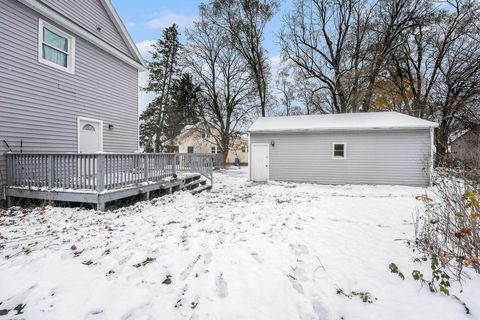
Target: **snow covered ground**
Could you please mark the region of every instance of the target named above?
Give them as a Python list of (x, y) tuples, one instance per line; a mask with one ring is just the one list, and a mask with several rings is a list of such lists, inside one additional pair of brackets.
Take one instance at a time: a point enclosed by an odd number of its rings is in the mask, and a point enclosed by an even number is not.
[[(466, 316), (464, 307), (454, 298), (432, 293), (410, 277), (413, 268), (428, 271), (428, 266), (412, 262), (413, 254), (402, 239), (413, 239), (412, 217), (420, 203), (414, 197), (423, 193), (425, 189), (394, 186), (329, 186), (272, 182), (268, 184), (253, 184), (247, 181), (247, 170), (230, 169), (216, 174), (213, 192), (194, 195), (183, 192), (106, 213), (68, 208), (51, 208), (0, 212), (0, 319), (329, 319), (473, 319), (480, 316), (478, 297), (480, 280), (477, 275), (463, 286), (463, 293), (456, 283), (451, 291), (467, 304), (473, 314)], [(338, 289), (349, 295), (353, 291), (370, 293), (371, 303), (363, 303), (359, 297), (337, 294)], [(389, 262), (395, 262), (406, 276), (404, 281), (389, 271)]]

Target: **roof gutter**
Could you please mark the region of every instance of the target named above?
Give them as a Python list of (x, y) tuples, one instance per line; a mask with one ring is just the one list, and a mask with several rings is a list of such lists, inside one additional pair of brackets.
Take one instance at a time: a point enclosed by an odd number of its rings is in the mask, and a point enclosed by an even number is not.
[(438, 128), (439, 124), (433, 124), (430, 126), (420, 126), (398, 127), (381, 127), (359, 128), (350, 128), (338, 127), (318, 129), (293, 129), (271, 130), (248, 130), (247, 133), (297, 133), (318, 132), (341, 131), (381, 131), (383, 130), (387, 131), (394, 130), (412, 130), (423, 129)]
[(143, 61), (140, 63), (121, 52), (117, 49), (94, 35), (50, 8), (35, 0), (16, 0), (42, 15), (57, 23), (66, 29), (74, 33), (100, 48), (124, 62), (140, 71), (146, 71), (147, 69)]

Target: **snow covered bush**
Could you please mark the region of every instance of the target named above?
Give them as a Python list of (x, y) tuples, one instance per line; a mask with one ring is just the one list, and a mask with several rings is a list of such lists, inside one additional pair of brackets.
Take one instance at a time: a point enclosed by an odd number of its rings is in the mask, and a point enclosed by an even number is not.
[(438, 260), (440, 266), (452, 272), (459, 281), (462, 277), (462, 271), (466, 268), (471, 268), (480, 274), (480, 200), (478, 179), (462, 179), (450, 174), (444, 174), (438, 178), (435, 188), (436, 194), (432, 197), (425, 195), (416, 198), (424, 203), (424, 211), (417, 214), (415, 224), (416, 234), (415, 245), (419, 252), (433, 260)]

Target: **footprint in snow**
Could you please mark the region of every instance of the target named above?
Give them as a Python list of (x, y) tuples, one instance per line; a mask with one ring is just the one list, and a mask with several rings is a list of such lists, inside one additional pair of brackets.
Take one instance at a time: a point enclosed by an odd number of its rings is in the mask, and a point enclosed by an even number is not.
[(309, 252), (308, 247), (304, 245), (300, 244), (290, 244), (290, 245), (291, 250), (296, 254), (294, 255), (299, 256), (310, 253)]
[(292, 286), (298, 293), (303, 295), (304, 294), (304, 290), (302, 285), (298, 282), (298, 280), (295, 276), (288, 274), (287, 276)]
[(128, 313), (119, 319), (124, 320), (152, 320), (157, 319), (157, 318), (150, 314), (146, 314), (147, 311), (150, 305), (149, 303), (145, 303), (147, 304), (143, 304), (128, 312)]
[(321, 299), (315, 298), (312, 301), (312, 306), (316, 316), (318, 320), (330, 320), (333, 318), (331, 309), (320, 300)]
[(297, 280), (302, 281), (307, 281), (308, 279), (307, 274), (304, 268), (300, 266), (295, 266), (297, 267), (292, 267), (292, 270), (294, 275)]
[(85, 320), (95, 319), (99, 319), (97, 318), (102, 317), (103, 310), (102, 309), (98, 309), (90, 312), (85, 318)]
[(227, 282), (223, 279), (223, 274), (219, 274), (218, 278), (217, 276), (216, 285), (217, 293), (220, 298), (224, 298), (228, 296), (228, 286)]
[(198, 261), (199, 261), (201, 257), (200, 253), (186, 268), (186, 269), (181, 272), (180, 275), (180, 279), (182, 280), (186, 280), (186, 279), (190, 274), (192, 271), (192, 270)]
[(211, 263), (213, 254), (210, 252), (209, 252), (205, 254), (204, 257), (204, 264), (207, 266)]
[(252, 252), (250, 253), (253, 258), (259, 263), (263, 263), (264, 261), (264, 259), (256, 252)]

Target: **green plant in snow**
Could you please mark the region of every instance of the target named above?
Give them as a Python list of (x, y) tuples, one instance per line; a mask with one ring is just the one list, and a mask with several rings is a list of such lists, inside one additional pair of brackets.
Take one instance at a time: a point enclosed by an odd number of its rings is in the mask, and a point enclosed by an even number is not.
[[(417, 270), (412, 270), (412, 278), (417, 281), (419, 281), (422, 285), (427, 284), (431, 292), (440, 292), (446, 295), (449, 295), (450, 281), (450, 277), (445, 270), (441, 264), (436, 256), (432, 256), (431, 261), (431, 276), (432, 276), (431, 280), (426, 279), (421, 271)], [(401, 272), (396, 264), (392, 262), (389, 266), (389, 268), (392, 273), (397, 274), (403, 281), (405, 278), (404, 274)], [(418, 262), (427, 260), (425, 258), (421, 259), (413, 259)]]
[(403, 281), (405, 278), (404, 274), (403, 273), (399, 271), (398, 267), (395, 263), (391, 262), (393, 263), (390, 263), (389, 267), (391, 272), (398, 275)]
[(437, 256), (432, 256), (431, 261), (432, 279), (430, 280), (425, 279), (423, 275), (420, 271), (416, 270), (412, 270), (412, 276), (414, 280), (419, 281), (423, 284), (427, 284), (431, 292), (440, 292), (446, 295), (449, 295), (450, 281), (450, 277), (447, 273), (443, 267), (439, 262)]
[(360, 298), (360, 300), (364, 303), (372, 303), (375, 301), (373, 300), (378, 300), (377, 298), (372, 296), (371, 293), (364, 291), (352, 291), (348, 294), (343, 291), (343, 289), (339, 288), (338, 287), (336, 291), (337, 295), (342, 295), (350, 299), (355, 296)]

